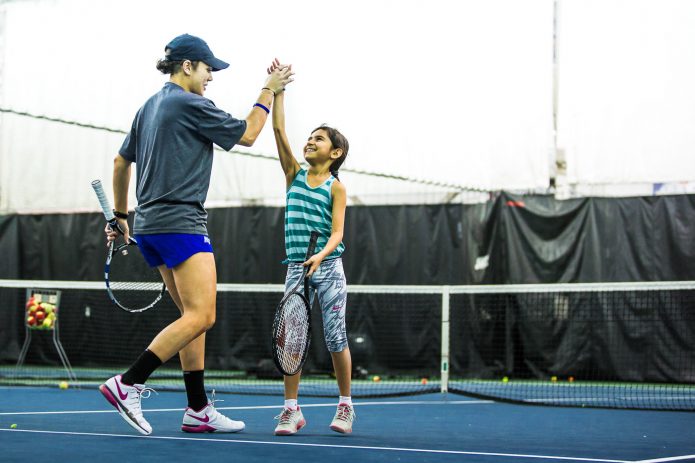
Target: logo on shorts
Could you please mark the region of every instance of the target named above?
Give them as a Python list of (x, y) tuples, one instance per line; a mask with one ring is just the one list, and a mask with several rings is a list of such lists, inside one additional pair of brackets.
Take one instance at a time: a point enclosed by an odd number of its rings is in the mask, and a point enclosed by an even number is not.
[(211, 244), (211, 242), (208, 236), (204, 236), (204, 242), (207, 244)]

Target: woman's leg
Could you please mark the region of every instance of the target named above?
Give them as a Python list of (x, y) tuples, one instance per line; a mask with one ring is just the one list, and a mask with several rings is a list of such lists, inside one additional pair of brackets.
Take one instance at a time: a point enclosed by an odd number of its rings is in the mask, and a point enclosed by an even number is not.
[[(182, 369), (188, 403), (188, 407), (194, 410), (200, 410), (208, 404), (208, 397), (205, 389), (204, 374), (204, 362), (205, 342), (206, 334), (204, 333), (193, 340), (187, 345), (179, 351), (179, 357)], [(184, 312), (184, 306), (179, 295), (172, 269), (161, 266), (159, 269), (171, 298), (179, 309), (182, 316)]]
[[(205, 334), (204, 332), (179, 351), (180, 360), (183, 371), (193, 371), (205, 369), (204, 368)], [(180, 311), (182, 316), (184, 312), (184, 305), (179, 294), (174, 275), (173, 270), (162, 266), (160, 272), (167, 287), (167, 289), (174, 302)]]
[(181, 318), (168, 326), (153, 340), (148, 349), (156, 353), (166, 352), (162, 355), (175, 355), (177, 346), (181, 345), (178, 351), (183, 371), (189, 405), (184, 413), (182, 430), (186, 432), (238, 432), (245, 428), (244, 422), (231, 420), (217, 411), (213, 403), (207, 401), (204, 383), (205, 332), (214, 324), (216, 316), (216, 269), (213, 253), (202, 252), (192, 256), (183, 263), (173, 268), (170, 272), (162, 271), (171, 295), (182, 314)]
[(183, 368), (204, 369), (204, 353), (205, 339), (202, 335), (214, 325), (216, 314), (216, 268), (213, 254), (208, 252), (201, 252), (194, 255), (172, 270), (175, 286), (183, 312), (181, 317), (163, 329), (154, 339), (147, 348), (165, 362), (177, 353), (183, 351), (181, 358)]

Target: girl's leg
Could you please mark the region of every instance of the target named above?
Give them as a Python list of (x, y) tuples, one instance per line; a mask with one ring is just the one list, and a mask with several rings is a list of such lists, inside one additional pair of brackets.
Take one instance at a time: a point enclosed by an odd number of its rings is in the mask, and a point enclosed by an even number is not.
[(351, 397), (351, 379), (352, 365), (350, 351), (348, 347), (347, 347), (340, 352), (331, 352), (332, 361), (335, 372), (340, 394), (343, 397)]
[[(301, 371), (293, 376), (284, 376), (284, 406), (282, 412), (276, 417), (278, 423), (274, 431), (276, 435), (292, 435), (297, 433), (306, 423), (298, 403), (298, 393), (301, 376)], [(301, 265), (289, 264), (285, 284), (285, 294), (292, 289), (302, 275), (303, 269)]]
[(276, 417), (278, 423), (274, 431), (275, 435), (292, 435), (297, 433), (302, 427), (306, 425), (306, 421), (303, 416), (302, 412), (297, 400), (301, 372), (291, 376), (284, 376), (285, 400), (282, 412)]
[(301, 371), (295, 375), (291, 376), (283, 376), (284, 384), (284, 396), (285, 400), (298, 400), (298, 393), (301, 374)]
[(341, 397), (350, 397), (352, 365), (350, 351), (348, 346), (345, 321), (347, 297), (347, 289), (341, 259), (323, 262), (318, 270), (312, 277), (312, 282), (315, 287), (322, 313), (323, 326), (326, 345), (330, 353)]
[(347, 297), (347, 289), (341, 259), (321, 263), (319, 271), (315, 273), (312, 279), (317, 289), (317, 294), (322, 312), (323, 324), (326, 345), (331, 355), (334, 369), (340, 393), (337, 410), (330, 427), (334, 431), (342, 433), (352, 433), (352, 425), (355, 418), (351, 396), (351, 384), (352, 362), (347, 340), (345, 316)]
[[(284, 394), (285, 400), (297, 400), (299, 387), (301, 376), (301, 371), (294, 376), (284, 376)], [(285, 295), (297, 284), (303, 273), (303, 267), (300, 265), (291, 263), (288, 267), (285, 284)]]

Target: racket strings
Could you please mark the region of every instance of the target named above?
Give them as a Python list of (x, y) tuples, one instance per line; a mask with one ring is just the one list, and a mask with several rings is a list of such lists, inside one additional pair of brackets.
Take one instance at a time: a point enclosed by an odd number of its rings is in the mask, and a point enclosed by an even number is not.
[(149, 307), (159, 299), (164, 287), (161, 275), (157, 269), (149, 266), (140, 252), (137, 246), (128, 246), (126, 255), (121, 252), (114, 252), (108, 268), (107, 278), (109, 293), (119, 307), (129, 311), (138, 311)]
[(159, 291), (162, 285), (161, 281), (157, 282), (118, 282), (110, 281), (110, 288), (114, 291)]
[(309, 325), (308, 312), (303, 298), (296, 294), (289, 296), (282, 306), (277, 326), (275, 349), (276, 347), (277, 358), (285, 372), (297, 372), (302, 365), (309, 334)]

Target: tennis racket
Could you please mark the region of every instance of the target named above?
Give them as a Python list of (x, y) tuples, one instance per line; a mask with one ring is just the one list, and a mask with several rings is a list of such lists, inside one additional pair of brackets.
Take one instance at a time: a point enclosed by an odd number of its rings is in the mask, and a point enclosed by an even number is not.
[[(105, 282), (108, 295), (115, 305), (127, 312), (143, 312), (153, 307), (162, 299), (165, 289), (165, 285), (158, 270), (149, 266), (140, 252), (135, 239), (130, 237), (129, 241), (117, 244), (115, 240), (110, 242), (104, 272)], [(109, 227), (122, 235), (123, 231), (118, 223), (103, 189), (100, 180), (93, 180), (92, 186), (96, 194)]]
[[(275, 312), (272, 335), (272, 345), (273, 359), (276, 366), (283, 375), (292, 376), (300, 371), (306, 359), (310, 343), (311, 333), (311, 311), (309, 299), (309, 288), (307, 274), (309, 268), (307, 265), (304, 270), (301, 278), (288, 294), (283, 297)], [(312, 232), (305, 260), (307, 260), (313, 255), (318, 237), (318, 232)]]

